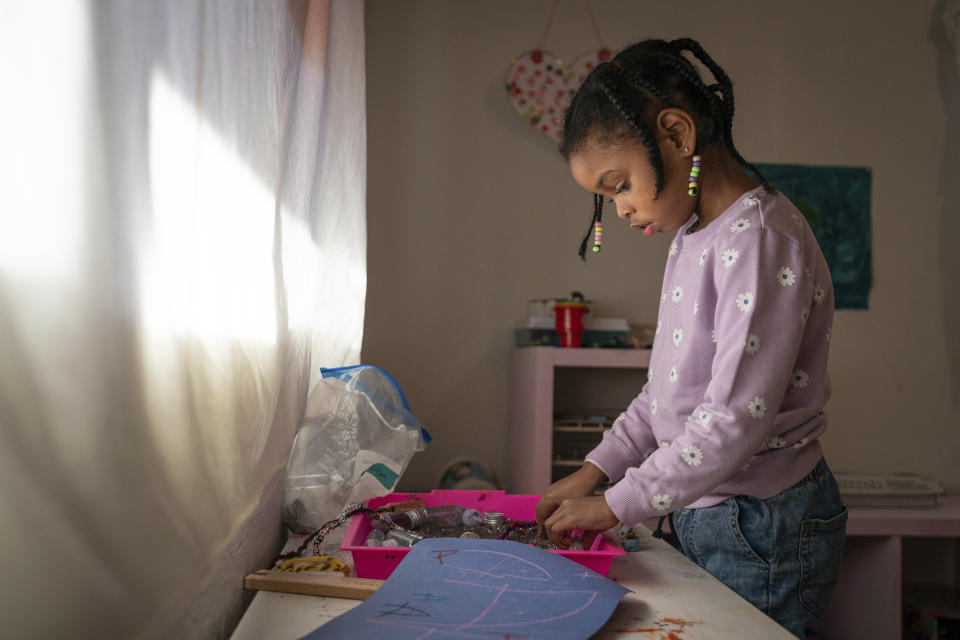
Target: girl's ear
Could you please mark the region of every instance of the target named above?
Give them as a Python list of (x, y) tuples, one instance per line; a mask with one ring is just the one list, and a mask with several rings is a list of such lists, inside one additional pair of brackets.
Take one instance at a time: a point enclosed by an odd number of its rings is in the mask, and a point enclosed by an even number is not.
[[(680, 151), (685, 155), (693, 155), (696, 151), (696, 125), (689, 113), (682, 109), (676, 108), (667, 108), (660, 111), (657, 117), (657, 134), (662, 144), (668, 144)], [(684, 153), (682, 149), (689, 149)]]

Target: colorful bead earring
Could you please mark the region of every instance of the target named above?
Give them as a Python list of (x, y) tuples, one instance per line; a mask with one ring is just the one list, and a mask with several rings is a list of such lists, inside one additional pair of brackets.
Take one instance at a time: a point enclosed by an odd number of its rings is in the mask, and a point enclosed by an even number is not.
[(688, 193), (691, 197), (696, 196), (701, 164), (701, 158), (698, 154), (692, 157), (692, 166), (689, 178)]

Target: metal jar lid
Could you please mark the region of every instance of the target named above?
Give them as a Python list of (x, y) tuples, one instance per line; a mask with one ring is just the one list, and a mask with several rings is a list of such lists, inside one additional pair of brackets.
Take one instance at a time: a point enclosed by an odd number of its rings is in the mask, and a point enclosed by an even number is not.
[(396, 541), (401, 545), (410, 547), (423, 540), (423, 536), (407, 531), (403, 531), (394, 529), (387, 532), (386, 537), (387, 539)]
[(486, 525), (495, 526), (503, 525), (505, 521), (505, 517), (502, 512), (486, 511), (483, 516), (482, 523)]

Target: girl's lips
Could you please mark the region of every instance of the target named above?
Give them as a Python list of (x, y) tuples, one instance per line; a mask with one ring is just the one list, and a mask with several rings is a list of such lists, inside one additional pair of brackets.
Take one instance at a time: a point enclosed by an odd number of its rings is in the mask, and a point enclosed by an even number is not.
[(652, 223), (648, 223), (640, 225), (631, 225), (631, 229), (640, 230), (645, 236), (650, 237), (654, 235), (656, 231)]

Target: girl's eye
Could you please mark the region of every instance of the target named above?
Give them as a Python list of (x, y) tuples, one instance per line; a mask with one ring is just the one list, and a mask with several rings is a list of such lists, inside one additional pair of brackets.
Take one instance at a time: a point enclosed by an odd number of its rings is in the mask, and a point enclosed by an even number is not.
[(616, 187), (614, 192), (617, 196), (627, 190), (628, 186), (626, 182), (622, 183)]

